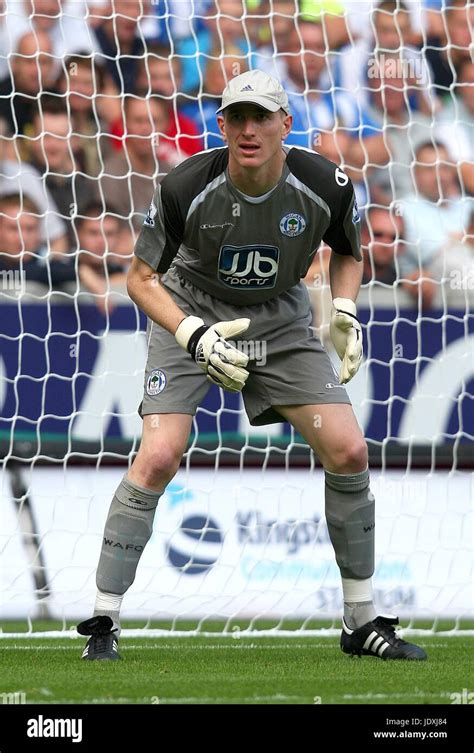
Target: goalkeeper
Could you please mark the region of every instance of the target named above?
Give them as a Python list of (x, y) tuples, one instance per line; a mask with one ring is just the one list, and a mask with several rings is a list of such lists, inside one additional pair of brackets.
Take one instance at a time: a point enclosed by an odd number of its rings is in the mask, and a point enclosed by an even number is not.
[[(119, 614), (123, 596), (134, 580), (140, 556), (151, 535), (155, 510), (166, 487), (177, 471), (189, 437), (193, 416), (212, 382), (227, 390), (241, 391), (251, 425), (289, 421), (318, 455), (325, 470), (325, 505), (328, 528), (342, 580), (344, 607), (341, 647), (346, 654), (366, 654), (387, 659), (426, 659), (425, 651), (396, 637), (397, 617), (378, 616), (373, 603), (371, 578), (374, 570), (374, 499), (369, 487), (367, 449), (344, 386), (358, 371), (362, 356), (362, 334), (355, 305), (362, 274), (358, 213), (351, 181), (339, 167), (312, 151), (281, 145), (293, 126), (286, 93), (277, 80), (256, 69), (234, 78), (224, 90), (217, 123), (228, 146), (199, 153), (177, 167), (158, 185), (136, 246), (128, 281), (129, 296), (148, 317), (148, 349), (144, 395), (139, 411), (143, 419), (142, 443), (134, 462), (117, 489), (108, 514), (97, 573), (98, 590), (93, 617), (77, 626), (81, 634), (90, 636), (82, 657), (89, 660), (118, 658)], [(303, 279), (322, 240), (331, 247), (330, 281), (333, 298), (331, 336), (342, 363), (339, 379), (322, 345), (312, 332), (310, 302)], [(241, 336), (248, 342), (265, 341), (267, 361), (252, 362), (238, 343)]]

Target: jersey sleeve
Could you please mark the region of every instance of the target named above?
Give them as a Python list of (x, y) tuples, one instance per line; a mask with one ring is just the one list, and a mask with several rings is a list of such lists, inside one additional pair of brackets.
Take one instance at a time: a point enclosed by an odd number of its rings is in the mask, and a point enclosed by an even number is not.
[(344, 177), (347, 181), (340, 204), (340, 208), (336, 216), (332, 216), (330, 225), (323, 237), (323, 241), (336, 253), (344, 255), (352, 255), (357, 261), (361, 261), (362, 257), (360, 247), (360, 216), (358, 210), (357, 203), (353, 187), (349, 178), (338, 168), (342, 181)]
[(165, 178), (162, 183), (157, 186), (141, 231), (135, 245), (134, 254), (159, 273), (165, 273), (171, 264), (180, 246), (184, 230), (184, 224), (179, 210), (179, 206), (169, 188), (167, 178)]

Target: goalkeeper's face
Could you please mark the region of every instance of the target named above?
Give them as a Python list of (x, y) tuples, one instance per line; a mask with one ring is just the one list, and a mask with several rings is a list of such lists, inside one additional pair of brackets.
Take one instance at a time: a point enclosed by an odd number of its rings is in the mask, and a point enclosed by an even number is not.
[(254, 104), (240, 103), (227, 107), (223, 115), (218, 115), (218, 123), (222, 134), (229, 147), (230, 159), (243, 168), (255, 169), (281, 159), (281, 148), (282, 142), (290, 132), (293, 118), (282, 110), (271, 112)]

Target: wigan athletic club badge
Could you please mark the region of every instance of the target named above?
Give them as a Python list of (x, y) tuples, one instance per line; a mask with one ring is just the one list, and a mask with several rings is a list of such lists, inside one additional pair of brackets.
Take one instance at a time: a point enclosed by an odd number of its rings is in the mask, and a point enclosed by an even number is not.
[(166, 386), (167, 381), (165, 373), (161, 370), (155, 368), (148, 377), (146, 389), (148, 395), (153, 396), (160, 394), (164, 390)]
[(280, 230), (283, 235), (290, 237), (296, 237), (303, 233), (306, 227), (306, 221), (304, 217), (297, 213), (288, 213), (281, 218), (280, 225)]

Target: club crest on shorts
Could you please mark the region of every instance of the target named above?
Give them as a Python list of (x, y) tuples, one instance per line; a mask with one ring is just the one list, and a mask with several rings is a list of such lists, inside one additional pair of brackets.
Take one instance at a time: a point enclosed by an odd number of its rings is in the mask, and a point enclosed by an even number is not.
[(280, 223), (280, 230), (283, 235), (290, 237), (296, 237), (303, 233), (306, 227), (306, 221), (304, 217), (297, 213), (288, 213), (281, 218)]
[(165, 389), (167, 382), (166, 376), (164, 372), (159, 369), (154, 369), (150, 374), (147, 380), (146, 391), (149, 396), (154, 396), (159, 394)]

